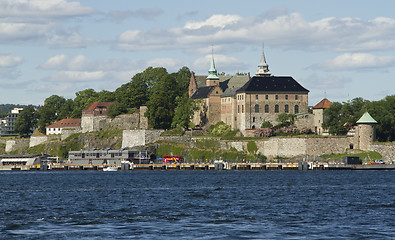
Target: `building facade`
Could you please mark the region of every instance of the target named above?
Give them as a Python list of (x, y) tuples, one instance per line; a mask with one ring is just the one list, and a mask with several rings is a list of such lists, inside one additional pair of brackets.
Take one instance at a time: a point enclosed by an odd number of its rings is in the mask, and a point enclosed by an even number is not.
[[(199, 111), (195, 113), (193, 120), (194, 124), (208, 123), (210, 125), (222, 121), (228, 125), (233, 129), (238, 129), (243, 133), (247, 129), (259, 128), (263, 122), (268, 121), (276, 125), (276, 119), (279, 114), (284, 113), (296, 114), (308, 112), (308, 95), (309, 91), (299, 84), (296, 80), (289, 76), (273, 76), (269, 70), (265, 57), (264, 52), (262, 52), (262, 56), (255, 76), (251, 78), (250, 74), (231, 76), (218, 76), (212, 56), (211, 66), (205, 84), (199, 83), (199, 78), (202, 83), (203, 76), (196, 76), (192, 73), (189, 90), (190, 97), (193, 99), (201, 99), (201, 107)], [(202, 121), (202, 116), (207, 117), (207, 122)]]
[(46, 127), (46, 135), (53, 135), (62, 134), (62, 132), (64, 129), (77, 130), (81, 128), (81, 119), (73, 119), (67, 118), (58, 121)]

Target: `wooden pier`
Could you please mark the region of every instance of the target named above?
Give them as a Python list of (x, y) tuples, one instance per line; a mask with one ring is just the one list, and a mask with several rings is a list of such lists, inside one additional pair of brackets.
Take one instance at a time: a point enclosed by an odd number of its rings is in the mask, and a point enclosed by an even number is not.
[(302, 170), (306, 171), (317, 170), (395, 170), (395, 165), (393, 164), (357, 165), (359, 164), (339, 164), (317, 163), (300, 162), (296, 163), (228, 163), (220, 168), (213, 163), (192, 163), (170, 164), (134, 164), (131, 169), (122, 168), (121, 164), (109, 165), (96, 165), (88, 164), (84, 165), (62, 164), (34, 165), (12, 165), (0, 166), (0, 171), (101, 171), (108, 166), (118, 168), (118, 170), (130, 170), (134, 171), (143, 170), (189, 170), (200, 170), (204, 171), (217, 170)]

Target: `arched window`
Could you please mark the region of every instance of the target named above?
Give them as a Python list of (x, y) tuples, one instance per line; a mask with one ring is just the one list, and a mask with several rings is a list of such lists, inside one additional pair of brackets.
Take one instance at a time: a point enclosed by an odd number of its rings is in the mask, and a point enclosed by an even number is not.
[(255, 104), (255, 113), (259, 113), (259, 104)]
[(275, 113), (279, 113), (279, 105), (275, 105)]
[(287, 105), (286, 104), (284, 109), (285, 113), (288, 113), (289, 111), (289, 106)]
[(265, 107), (265, 113), (269, 113), (269, 105), (266, 104)]
[(297, 105), (295, 105), (295, 107), (294, 111), (295, 109), (294, 113), (297, 114), (299, 113), (299, 106)]

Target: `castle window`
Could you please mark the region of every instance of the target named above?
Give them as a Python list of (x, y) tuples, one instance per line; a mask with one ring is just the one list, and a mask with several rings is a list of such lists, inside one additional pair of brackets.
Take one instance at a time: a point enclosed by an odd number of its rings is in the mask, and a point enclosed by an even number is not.
[(259, 104), (255, 104), (255, 113), (259, 113)]
[(265, 113), (269, 113), (269, 105), (267, 103), (265, 106)]
[(275, 113), (279, 113), (279, 105), (275, 105)]
[(278, 95), (276, 93), (275, 98), (277, 101), (278, 99)]
[(244, 113), (244, 105), (242, 105), (242, 113)]
[(258, 94), (256, 94), (256, 100), (258, 100)]
[(253, 117), (252, 122), (255, 122), (255, 117)]
[(294, 113), (296, 114), (299, 113), (299, 106), (297, 105), (295, 105), (294, 109), (295, 107), (294, 111), (295, 109)]
[(285, 99), (288, 100), (288, 95), (285, 95)]
[(237, 108), (237, 112), (240, 113), (240, 105), (238, 105)]
[(284, 109), (285, 113), (288, 113), (289, 111), (289, 106), (287, 105), (286, 104)]
[(295, 100), (298, 100), (298, 95), (295, 95)]
[(268, 100), (269, 95), (266, 94), (265, 97), (266, 100)]

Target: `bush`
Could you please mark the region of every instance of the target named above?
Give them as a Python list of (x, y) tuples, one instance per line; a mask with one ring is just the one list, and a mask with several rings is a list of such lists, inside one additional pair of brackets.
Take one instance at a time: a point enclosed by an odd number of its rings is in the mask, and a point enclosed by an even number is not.
[(273, 127), (272, 123), (268, 121), (264, 121), (261, 126), (261, 128), (272, 128)]
[(162, 136), (180, 136), (184, 135), (185, 132), (183, 128), (182, 127), (179, 127), (175, 128), (165, 131), (160, 135)]
[(223, 121), (219, 122), (214, 125), (210, 126), (207, 130), (208, 133), (213, 136), (221, 136), (230, 130), (230, 126), (226, 125)]

